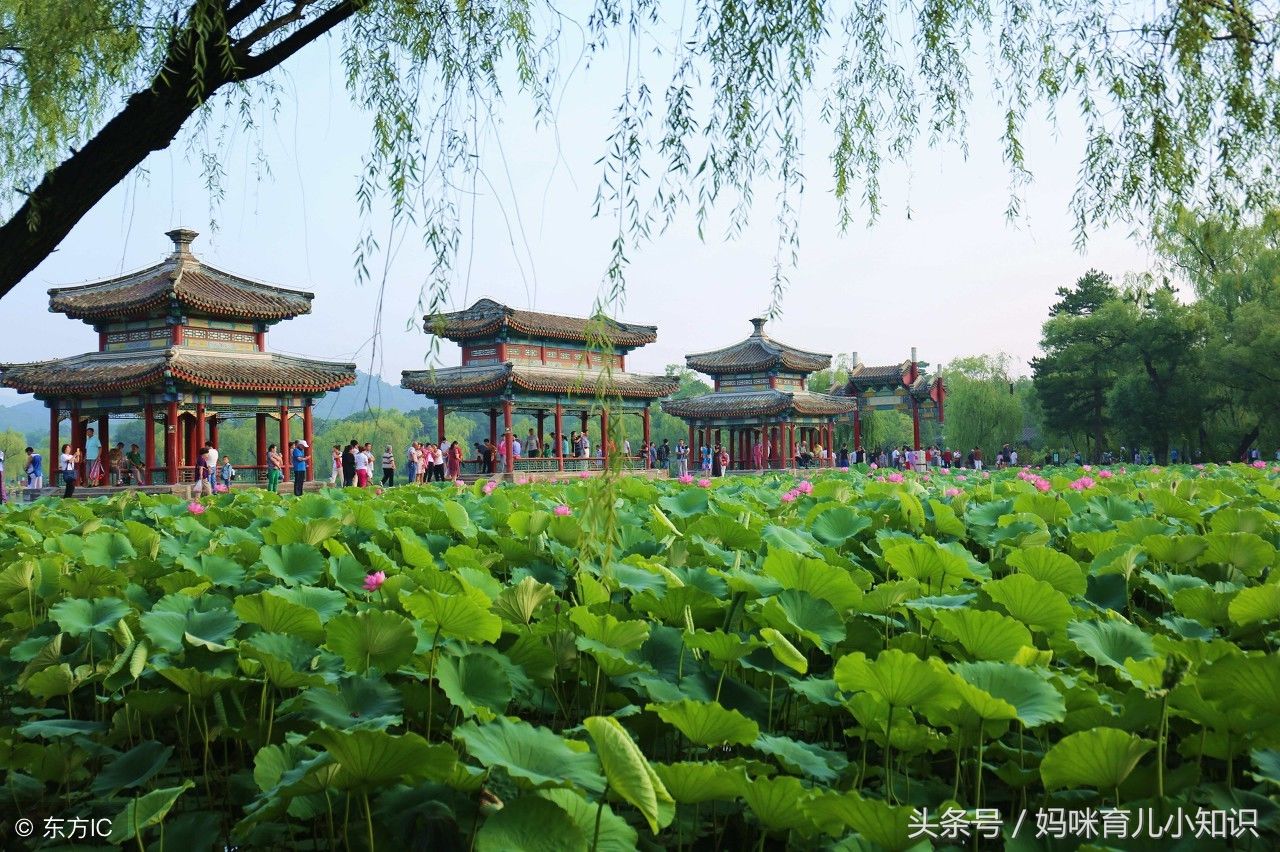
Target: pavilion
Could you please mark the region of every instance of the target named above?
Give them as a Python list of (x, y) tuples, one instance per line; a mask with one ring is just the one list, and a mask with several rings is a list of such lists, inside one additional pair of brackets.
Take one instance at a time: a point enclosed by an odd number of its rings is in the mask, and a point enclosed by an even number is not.
[[(609, 434), (610, 415), (618, 413), (640, 415), (644, 443), (650, 441), (650, 404), (676, 390), (678, 378), (627, 373), (626, 354), (656, 340), (656, 327), (620, 322), (607, 317), (581, 318), (515, 309), (483, 297), (465, 310), (424, 317), (424, 331), (462, 345), (461, 366), (402, 372), (402, 386), (433, 399), (437, 403), (438, 439), (445, 440), (445, 410), (486, 412), (489, 417), (489, 439), (498, 446), (498, 415), (502, 417), (506, 472), (565, 470), (561, 440), (553, 440), (553, 454), (546, 452), (546, 417), (553, 417), (553, 436), (564, 436), (564, 415), (578, 415), (581, 431), (587, 431), (589, 413), (599, 408), (601, 437)], [(532, 413), (536, 420), (541, 457), (514, 459), (512, 451), (512, 419), (516, 412)], [(599, 454), (588, 460), (574, 459), (575, 466), (603, 468), (607, 449), (598, 443), (591, 448)]]
[[(265, 476), (268, 419), (278, 420), (281, 449), (289, 443), (290, 419), (301, 416), (303, 439), (312, 444), (312, 407), (316, 399), (355, 380), (355, 366), (270, 353), (266, 349), (266, 332), (272, 324), (310, 312), (313, 294), (271, 286), (222, 271), (199, 260), (189, 248), (198, 233), (184, 228), (168, 232), (174, 251), (159, 264), (123, 276), (79, 286), (49, 289), (51, 310), (88, 323), (98, 332), (98, 351), (67, 358), (33, 363), (0, 365), (0, 384), (39, 398), (50, 411), (50, 454), (45, 464), (56, 471), (61, 419), (70, 418), (72, 446), (84, 448), (86, 430), (94, 418), (105, 453), (110, 444), (109, 416), (132, 415), (144, 420), (144, 484), (173, 483), (192, 478), (199, 447), (207, 440), (217, 445), (219, 423), (235, 418), (256, 417), (257, 468), (237, 465), (238, 471)], [(156, 465), (155, 424), (163, 424), (163, 464)]]
[[(795, 459), (799, 441), (833, 449), (836, 419), (856, 411), (856, 401), (807, 390), (808, 374), (830, 367), (831, 355), (800, 350), (772, 339), (765, 332), (765, 319), (752, 319), (753, 331), (749, 337), (726, 348), (686, 356), (687, 367), (714, 377), (713, 393), (663, 402), (663, 411), (689, 422), (691, 447), (721, 443), (726, 431), (731, 468), (745, 469), (755, 466), (751, 453), (754, 443), (764, 441), (764, 467), (784, 467)], [(828, 462), (834, 466), (834, 453), (829, 454)]]
[(892, 410), (910, 414), (913, 426), (913, 449), (921, 449), (921, 422), (934, 420), (942, 425), (944, 415), (945, 385), (940, 374), (930, 378), (925, 375), (924, 369), (929, 364), (918, 361), (917, 351), (913, 346), (910, 358), (899, 363), (882, 366), (869, 366), (862, 364), (856, 352), (852, 354), (850, 373), (845, 386), (834, 391), (834, 395), (856, 399), (858, 404), (854, 417), (854, 445), (857, 450), (861, 449), (861, 415), (867, 411)]

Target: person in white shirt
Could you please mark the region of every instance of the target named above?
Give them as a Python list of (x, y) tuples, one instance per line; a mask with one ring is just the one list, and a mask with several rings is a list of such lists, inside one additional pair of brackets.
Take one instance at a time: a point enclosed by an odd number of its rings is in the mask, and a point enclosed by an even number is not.
[(530, 428), (526, 437), (523, 443), (523, 449), (530, 458), (538, 457), (540, 448), (540, 444), (535, 434), (534, 430)]
[(513, 459), (519, 459), (522, 455), (523, 449), (521, 441), (517, 438), (512, 438), (512, 451)]
[(367, 451), (366, 447), (358, 447), (354, 454), (357, 482), (357, 486), (361, 488), (367, 487), (369, 483), (369, 469), (371, 458), (371, 454)]

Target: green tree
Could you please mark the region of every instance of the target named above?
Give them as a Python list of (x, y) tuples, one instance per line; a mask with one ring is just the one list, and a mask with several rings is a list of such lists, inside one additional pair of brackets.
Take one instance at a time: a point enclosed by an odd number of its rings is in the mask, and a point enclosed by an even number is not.
[[(757, 178), (778, 181), (779, 269), (796, 253), (804, 114), (813, 101), (831, 130), (830, 167), (842, 225), (861, 207), (872, 218), (881, 210), (880, 170), (907, 160), (922, 134), (928, 146), (963, 142), (979, 69), (1006, 121), (1000, 150), (1011, 174), (1009, 215), (1019, 215), (1021, 190), (1029, 180), (1022, 139), (1027, 116), (1069, 105), (1084, 119), (1084, 141), (1071, 208), (1080, 234), (1096, 223), (1158, 212), (1170, 201), (1197, 192), (1216, 208), (1263, 210), (1276, 204), (1280, 174), (1270, 166), (1280, 138), (1280, 88), (1272, 85), (1280, 20), (1264, 2), (1098, 3), (1094, 0), (881, 2), (705, 2), (688, 9), (651, 0), (596, 0), (580, 29), (556, 5), (480, 0), (462, 3), (416, 3), (399, 0), (84, 0), (74, 3), (0, 1), (0, 185), (5, 223), (0, 228), (0, 296), (30, 272), (109, 191), (187, 128), (217, 199), (224, 151), (239, 126), (264, 134), (282, 95), (283, 67), (301, 49), (332, 34), (338, 38), (348, 96), (369, 116), (371, 145), (355, 200), (364, 213), (384, 194), (398, 222), (416, 222), (435, 257), (432, 306), (449, 280), (460, 227), (453, 188), (465, 184), (459, 173), (480, 170), (483, 138), (472, 126), (477, 111), (494, 111), (515, 91), (543, 118), (555, 114), (560, 84), (581, 52), (568, 42), (584, 31), (589, 54), (624, 50), (628, 60), (618, 92), (615, 128), (605, 143), (597, 208), (620, 220), (607, 271), (620, 286), (631, 244), (669, 225), (684, 206), (693, 205), (701, 223), (712, 206), (730, 202), (735, 225), (747, 216)], [(368, 229), (357, 240), (360, 265), (374, 242)]]
[(1011, 373), (1012, 358), (1001, 352), (995, 355), (982, 355), (954, 359), (947, 367), (944, 374), (947, 387), (945, 431), (947, 445), (967, 451), (974, 446), (982, 448), (986, 458), (994, 458), (997, 451), (1004, 443), (1020, 442), (1024, 420), (1023, 404), (1014, 391), (1015, 380)]
[(1089, 457), (1096, 457), (1105, 446), (1107, 419), (1106, 402), (1117, 376), (1119, 349), (1125, 338), (1125, 330), (1101, 309), (1119, 298), (1119, 292), (1105, 274), (1092, 270), (1079, 278), (1073, 288), (1058, 289), (1059, 300), (1050, 310), (1050, 317), (1042, 327), (1041, 349), (1044, 354), (1031, 362), (1036, 391), (1042, 407), (1046, 426), (1063, 434), (1084, 437)]

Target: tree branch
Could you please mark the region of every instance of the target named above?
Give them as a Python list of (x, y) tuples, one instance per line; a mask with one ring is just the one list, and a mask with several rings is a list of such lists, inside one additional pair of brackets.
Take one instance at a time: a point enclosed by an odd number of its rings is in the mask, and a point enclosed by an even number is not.
[(315, 40), (369, 5), (370, 0), (343, 0), (260, 54), (248, 57), (244, 62), (242, 68), (243, 73), (242, 78), (247, 79), (258, 76), (278, 66), (307, 44)]

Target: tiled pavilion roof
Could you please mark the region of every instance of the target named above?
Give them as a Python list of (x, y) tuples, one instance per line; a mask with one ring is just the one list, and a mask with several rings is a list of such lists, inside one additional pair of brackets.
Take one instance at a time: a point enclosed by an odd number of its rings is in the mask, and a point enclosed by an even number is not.
[(322, 393), (354, 383), (355, 365), (320, 361), (268, 353), (213, 353), (180, 347), (176, 348), (117, 353), (89, 353), (69, 358), (33, 363), (0, 365), (0, 384), (22, 392), (45, 396), (93, 396), (149, 388), (163, 389), (166, 377), (195, 388), (240, 392)]
[(906, 387), (912, 396), (921, 400), (930, 398), (934, 379), (928, 378), (922, 370), (918, 370), (915, 380), (908, 384), (912, 363), (909, 359), (897, 364), (878, 366), (870, 366), (859, 364), (851, 370), (846, 385), (832, 391), (835, 396), (852, 396), (870, 389)]
[(166, 234), (174, 241), (175, 251), (161, 263), (123, 276), (83, 285), (49, 289), (50, 310), (83, 320), (119, 320), (167, 313), (171, 302), (177, 302), (186, 313), (217, 318), (276, 321), (310, 313), (313, 293), (286, 289), (250, 280), (218, 269), (205, 263), (189, 251), (190, 244), (197, 235), (193, 230), (177, 229)]
[(780, 368), (790, 371), (807, 373), (828, 368), (831, 362), (831, 355), (800, 350), (772, 339), (764, 333), (765, 319), (752, 319), (754, 331), (748, 338), (733, 345), (713, 351), (686, 355), (686, 363), (689, 368), (712, 376), (728, 374), (760, 372)]
[[(536, 393), (586, 395), (595, 394), (603, 371), (598, 369), (582, 369), (506, 363), (490, 365), (442, 368), (433, 370), (403, 371), (401, 385), (406, 388), (433, 398), (454, 398), (499, 393), (508, 387)], [(607, 392), (624, 397), (654, 399), (669, 395), (678, 388), (679, 380), (673, 377), (641, 375), (614, 369), (610, 374)]]
[(805, 391), (790, 392), (770, 389), (766, 390), (720, 391), (693, 397), (671, 400), (662, 403), (663, 411), (679, 418), (702, 420), (773, 416), (790, 411), (803, 416), (829, 416), (852, 413), (856, 407), (856, 400)]
[[(507, 328), (525, 336), (586, 343), (591, 319), (515, 309), (483, 297), (466, 310), (425, 316), (423, 330), (456, 342), (492, 338)], [(655, 342), (657, 335), (656, 326), (623, 323), (607, 317), (600, 317), (600, 332), (615, 347), (635, 347)]]

